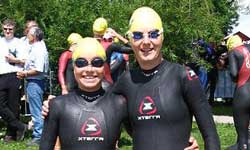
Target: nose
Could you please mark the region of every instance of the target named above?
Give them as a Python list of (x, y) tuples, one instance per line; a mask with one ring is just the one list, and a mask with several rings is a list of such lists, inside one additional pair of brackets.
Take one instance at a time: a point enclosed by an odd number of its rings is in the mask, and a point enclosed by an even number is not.
[(146, 44), (150, 43), (150, 39), (148, 34), (147, 33), (143, 35), (143, 39), (142, 39), (144, 44)]
[(90, 64), (85, 67), (87, 72), (92, 72), (93, 70), (92, 64), (91, 66)]

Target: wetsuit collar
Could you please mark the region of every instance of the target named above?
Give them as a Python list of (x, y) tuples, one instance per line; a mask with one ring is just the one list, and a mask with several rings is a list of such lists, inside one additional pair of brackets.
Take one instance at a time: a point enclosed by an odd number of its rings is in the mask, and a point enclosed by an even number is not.
[(143, 76), (147, 77), (151, 77), (158, 73), (160, 68), (161, 68), (161, 65), (162, 67), (164, 63), (165, 65), (166, 60), (163, 60), (160, 64), (152, 69), (149, 70), (145, 70), (141, 69), (141, 74), (142, 72)]
[(87, 102), (92, 102), (96, 100), (100, 97), (103, 96), (105, 92), (103, 88), (100, 88), (100, 89), (94, 92), (89, 92), (83, 91), (79, 89), (78, 88), (77, 92), (80, 96), (84, 98), (84, 100), (89, 101)]

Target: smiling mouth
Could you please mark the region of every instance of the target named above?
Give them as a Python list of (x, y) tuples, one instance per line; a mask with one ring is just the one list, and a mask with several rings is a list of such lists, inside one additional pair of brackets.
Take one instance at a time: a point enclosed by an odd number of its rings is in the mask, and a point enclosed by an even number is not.
[(142, 55), (146, 56), (150, 55), (153, 50), (153, 48), (149, 48), (151, 49), (141, 49)]
[(153, 48), (150, 48), (146, 49), (141, 49), (142, 52), (149, 52), (153, 50)]
[(94, 79), (98, 76), (84, 76), (84, 79)]

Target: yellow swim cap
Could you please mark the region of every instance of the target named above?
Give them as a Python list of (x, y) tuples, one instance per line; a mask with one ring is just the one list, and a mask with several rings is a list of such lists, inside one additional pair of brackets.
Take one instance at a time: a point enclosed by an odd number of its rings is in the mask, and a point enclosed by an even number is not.
[(137, 30), (141, 28), (142, 27), (149, 26), (159, 30), (163, 30), (162, 21), (160, 17), (157, 12), (152, 9), (153, 8), (147, 7), (141, 7), (137, 9), (133, 12), (133, 13), (130, 19), (129, 24), (129, 31), (132, 32)]
[(107, 27), (108, 29), (108, 25), (107, 20), (101, 17), (99, 18), (98, 18), (94, 21), (93, 28), (93, 32), (99, 34), (104, 35), (104, 32), (105, 34)]
[(71, 45), (77, 43), (81, 38), (82, 40), (82, 36), (80, 34), (76, 33), (72, 33), (68, 36), (67, 41), (69, 45)]
[(242, 39), (237, 35), (233, 35), (235, 36), (231, 36), (230, 39), (229, 37), (226, 44), (227, 46), (228, 51), (231, 51), (232, 49), (241, 45), (243, 45)]
[(72, 59), (75, 60), (80, 57), (82, 53), (86, 54), (95, 52), (97, 56), (101, 58), (105, 61), (106, 59), (106, 54), (105, 50), (101, 44), (94, 38), (89, 37), (85, 37), (87, 38), (84, 38), (78, 41), (77, 45), (72, 55)]

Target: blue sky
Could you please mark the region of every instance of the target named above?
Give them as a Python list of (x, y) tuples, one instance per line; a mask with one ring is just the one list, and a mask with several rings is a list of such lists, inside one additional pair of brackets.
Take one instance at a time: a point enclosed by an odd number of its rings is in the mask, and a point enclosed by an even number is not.
[[(238, 21), (239, 25), (235, 27), (234, 26), (233, 33), (240, 31), (250, 37), (250, 12), (248, 15), (241, 13), (240, 14), (239, 19)], [(249, 7), (250, 5), (250, 0), (239, 0), (239, 2), (240, 6), (245, 7), (248, 5)]]

